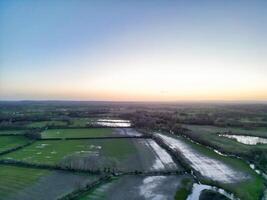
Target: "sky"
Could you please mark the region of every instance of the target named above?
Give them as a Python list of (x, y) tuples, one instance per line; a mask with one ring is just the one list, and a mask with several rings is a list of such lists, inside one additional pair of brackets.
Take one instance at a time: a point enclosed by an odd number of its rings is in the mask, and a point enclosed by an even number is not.
[(43, 1), (37, 0), (1, 0), (0, 5), (0, 100), (98, 100), (121, 101), (182, 101), (223, 100), (267, 101), (267, 0), (225, 0), (221, 1), (207, 0), (200, 1), (156, 0), (50, 0)]

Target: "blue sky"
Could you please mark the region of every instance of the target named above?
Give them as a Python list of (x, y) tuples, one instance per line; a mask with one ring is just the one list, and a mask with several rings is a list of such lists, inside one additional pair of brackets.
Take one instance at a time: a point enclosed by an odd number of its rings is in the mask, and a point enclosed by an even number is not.
[(267, 1), (232, 1), (228, 0), (222, 1), (154, 1), (150, 0), (138, 1), (86, 1), (78, 0), (58, 1), (2, 0), (0, 6), (0, 99), (53, 99), (100, 100), (267, 100), (267, 38)]

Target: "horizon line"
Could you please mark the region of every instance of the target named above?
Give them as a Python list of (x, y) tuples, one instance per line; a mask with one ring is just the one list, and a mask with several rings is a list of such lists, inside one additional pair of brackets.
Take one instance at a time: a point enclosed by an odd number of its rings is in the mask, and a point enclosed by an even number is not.
[(267, 104), (267, 100), (171, 100), (167, 101), (141, 100), (79, 100), (75, 99), (71, 100), (55, 99), (42, 99), (38, 100), (30, 99), (26, 99), (14, 100), (10, 99), (6, 100), (0, 99), (0, 102), (46, 102), (81, 102), (87, 103), (85, 102), (106, 103), (164, 103), (168, 104), (171, 103), (230, 103), (237, 104), (235, 103), (246, 104)]

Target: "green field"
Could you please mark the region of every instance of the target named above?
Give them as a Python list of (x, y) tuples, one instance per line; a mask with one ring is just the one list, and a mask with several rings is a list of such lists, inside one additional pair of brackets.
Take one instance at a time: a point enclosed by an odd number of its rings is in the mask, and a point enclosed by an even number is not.
[(66, 126), (67, 124), (66, 122), (62, 121), (42, 121), (38, 122), (33, 122), (27, 125), (28, 128), (40, 128), (48, 126)]
[(21, 134), (25, 133), (26, 130), (0, 130), (0, 135), (7, 134), (14, 135)]
[(9, 166), (0, 166), (0, 197), (1, 199), (5, 199), (10, 195), (18, 192), (28, 186), (30, 186), (35, 182), (41, 177), (47, 174), (49, 174), (49, 171), (45, 170), (33, 169), (17, 167)]
[(30, 140), (23, 136), (0, 136), (0, 152), (6, 151), (6, 150), (14, 148), (25, 144), (29, 142)]
[(50, 129), (46, 130), (41, 133), (43, 139), (44, 138), (78, 138), (95, 137), (103, 137), (112, 136), (112, 131), (114, 130), (107, 128), (91, 128), (89, 129)]
[[(28, 162), (28, 163), (47, 164), (51, 165), (60, 164), (64, 166), (69, 166), (75, 168), (79, 168), (83, 167), (88, 164), (87, 169), (105, 166), (109, 167), (112, 165), (116, 164), (122, 160), (126, 159), (132, 154), (134, 154), (136, 149), (131, 140), (124, 139), (102, 140), (67, 140), (45, 141), (38, 141), (29, 146), (15, 152), (10, 153), (2, 156), (1, 159), (13, 159)], [(81, 161), (83, 163), (81, 167), (80, 165)]]

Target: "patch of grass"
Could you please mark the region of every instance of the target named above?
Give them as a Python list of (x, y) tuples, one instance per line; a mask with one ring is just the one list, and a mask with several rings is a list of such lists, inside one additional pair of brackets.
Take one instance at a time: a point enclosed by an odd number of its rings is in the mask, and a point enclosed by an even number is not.
[(10, 166), (0, 166), (0, 195), (1, 199), (5, 199), (10, 195), (12, 195), (27, 187), (32, 185), (35, 182), (41, 177), (48, 174), (50, 172), (46, 170), (34, 169), (26, 168)]
[(193, 180), (189, 178), (184, 178), (182, 181), (182, 186), (180, 187), (179, 188), (176, 192), (175, 196), (175, 200), (186, 200), (190, 193), (191, 193), (193, 184)]
[(41, 133), (43, 139), (44, 138), (77, 138), (96, 137), (103, 137), (112, 136), (112, 129), (106, 128), (90, 128), (86, 129), (50, 129), (46, 130)]
[(24, 144), (28, 143), (30, 140), (23, 136), (1, 136), (0, 139), (0, 152), (6, 151), (6, 150), (10, 149), (15, 148)]

